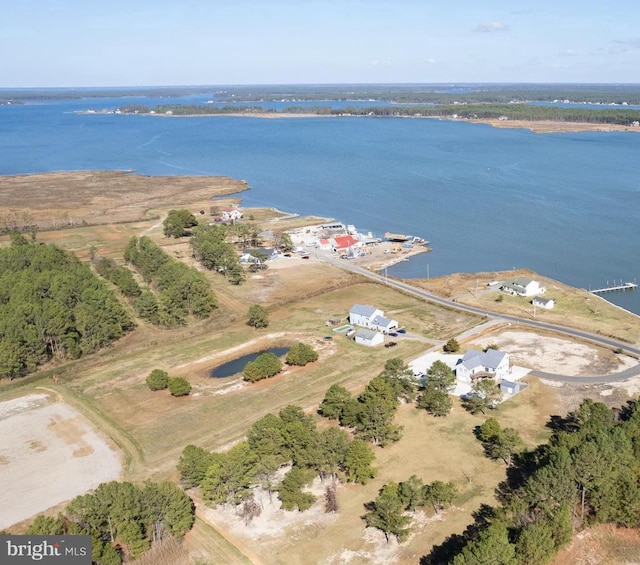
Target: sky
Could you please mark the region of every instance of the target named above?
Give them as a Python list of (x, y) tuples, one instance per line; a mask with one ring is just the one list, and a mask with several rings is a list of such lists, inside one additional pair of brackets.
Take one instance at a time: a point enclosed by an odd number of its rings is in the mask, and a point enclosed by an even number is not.
[(636, 0), (249, 0), (2, 0), (0, 27), (0, 88), (33, 87), (281, 84), (515, 82), (640, 83), (640, 12)]

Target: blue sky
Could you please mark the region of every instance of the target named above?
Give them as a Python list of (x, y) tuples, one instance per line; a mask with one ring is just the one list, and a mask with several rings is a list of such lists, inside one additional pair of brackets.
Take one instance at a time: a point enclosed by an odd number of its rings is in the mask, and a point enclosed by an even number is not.
[(635, 0), (446, 0), (3, 0), (0, 21), (0, 87), (340, 83), (517, 82), (611, 82), (640, 83), (640, 11)]

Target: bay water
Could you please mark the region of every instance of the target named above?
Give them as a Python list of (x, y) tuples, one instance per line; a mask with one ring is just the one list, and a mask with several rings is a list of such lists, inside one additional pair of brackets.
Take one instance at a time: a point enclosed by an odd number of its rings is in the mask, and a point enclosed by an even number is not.
[[(591, 132), (547, 134), (433, 119), (363, 117), (266, 119), (229, 116), (183, 117), (74, 113), (91, 108), (114, 108), (132, 103), (152, 105), (169, 102), (164, 99), (118, 98), (58, 100), (0, 107), (0, 175), (7, 175), (68, 170), (129, 170), (148, 175), (225, 175), (246, 180), (252, 189), (241, 194), (244, 206), (272, 206), (287, 211), (335, 218), (381, 236), (386, 231), (407, 233), (429, 239), (433, 253), (419, 255), (388, 269), (388, 275), (407, 278), (433, 277), (450, 273), (526, 268), (578, 287), (594, 288), (615, 282), (640, 280), (640, 174), (640, 134)], [(606, 299), (640, 315), (640, 291), (608, 293)], [(181, 98), (181, 103), (203, 103), (206, 95)]]

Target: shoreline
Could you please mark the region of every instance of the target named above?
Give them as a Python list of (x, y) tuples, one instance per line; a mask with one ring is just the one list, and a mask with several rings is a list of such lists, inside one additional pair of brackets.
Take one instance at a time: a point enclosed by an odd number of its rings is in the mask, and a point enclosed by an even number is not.
[(408, 119), (426, 119), (488, 125), (501, 129), (527, 129), (537, 134), (554, 133), (597, 132), (618, 132), (622, 133), (631, 132), (640, 133), (640, 128), (628, 125), (590, 123), (576, 122), (567, 122), (548, 120), (502, 120), (490, 118), (485, 119), (459, 118), (436, 116), (356, 116), (348, 114), (336, 115), (308, 113), (268, 112), (249, 112), (186, 114), (181, 115), (161, 113), (118, 113), (109, 110), (99, 111), (85, 110), (74, 112), (79, 115), (103, 115), (107, 114), (122, 115), (133, 115), (168, 118), (198, 118), (221, 117), (232, 117), (266, 119), (326, 118), (342, 118), (351, 117), (355, 118)]

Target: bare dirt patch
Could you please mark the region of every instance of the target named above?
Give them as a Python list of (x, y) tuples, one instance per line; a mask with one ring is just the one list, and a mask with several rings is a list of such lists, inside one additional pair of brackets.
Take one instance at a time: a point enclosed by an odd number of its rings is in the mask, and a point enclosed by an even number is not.
[(612, 124), (603, 124), (572, 122), (564, 122), (545, 120), (536, 121), (518, 120), (477, 119), (479, 120), (467, 120), (473, 123), (484, 123), (499, 128), (505, 128), (528, 129), (536, 133), (552, 133), (575, 132), (591, 131), (618, 132), (640, 132), (640, 128), (628, 126)]
[(121, 469), (121, 461), (113, 446), (99, 436), (90, 423), (68, 405), (60, 402), (51, 402), (51, 398), (44, 394), (33, 394), (16, 399), (0, 403), (0, 435), (3, 439), (0, 449), (0, 460), (3, 464), (3, 471), (0, 475), (0, 528), (5, 528), (92, 489), (102, 482), (117, 479)]
[(612, 374), (637, 364), (637, 360), (624, 356), (619, 356), (607, 349), (584, 343), (579, 343), (573, 340), (543, 334), (538, 332), (510, 330), (489, 334), (473, 341), (480, 349), (495, 343), (500, 349), (510, 353), (514, 364), (546, 372), (571, 376)]

